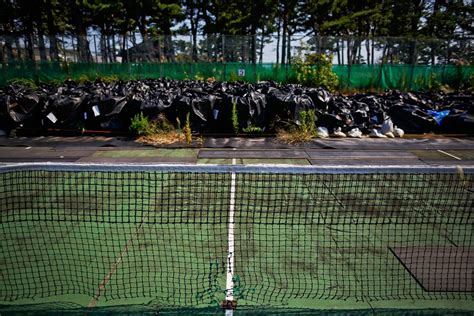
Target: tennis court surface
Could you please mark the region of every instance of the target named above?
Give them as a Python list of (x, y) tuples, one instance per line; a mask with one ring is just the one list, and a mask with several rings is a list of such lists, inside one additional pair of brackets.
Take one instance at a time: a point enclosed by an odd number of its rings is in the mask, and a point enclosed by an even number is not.
[(0, 310), (6, 311), (31, 309), (90, 310), (111, 307), (124, 311), (210, 308), (219, 311), (224, 301), (232, 301), (236, 311), (259, 307), (308, 310), (321, 309), (401, 309), (434, 308), (473, 311), (474, 201), (474, 168), (434, 167), (401, 167), (229, 166), (28, 164), (0, 166)]

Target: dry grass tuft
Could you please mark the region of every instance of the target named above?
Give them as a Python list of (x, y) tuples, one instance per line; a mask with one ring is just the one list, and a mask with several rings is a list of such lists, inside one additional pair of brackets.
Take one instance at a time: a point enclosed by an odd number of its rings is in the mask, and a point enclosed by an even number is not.
[(136, 141), (143, 144), (158, 145), (164, 145), (168, 144), (181, 143), (186, 144), (186, 139), (185, 135), (181, 132), (175, 131), (161, 131), (148, 135), (140, 136)]
[(281, 129), (279, 131), (278, 129), (276, 136), (277, 140), (284, 143), (289, 144), (303, 143), (311, 141), (314, 137), (314, 133), (307, 131), (303, 131), (296, 129), (290, 130), (292, 131), (288, 131)]

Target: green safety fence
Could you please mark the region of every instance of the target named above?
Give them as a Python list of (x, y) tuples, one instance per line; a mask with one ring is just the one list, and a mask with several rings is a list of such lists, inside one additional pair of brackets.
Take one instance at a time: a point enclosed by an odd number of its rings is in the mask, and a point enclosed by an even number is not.
[[(279, 65), (271, 63), (254, 64), (242, 63), (106, 63), (102, 64), (92, 63), (58, 63), (46, 62), (42, 63), (23, 62), (0, 65), (1, 71), (0, 85), (4, 86), (16, 79), (28, 79), (41, 82), (61, 82), (68, 78), (76, 80), (94, 80), (98, 78), (119, 79), (124, 80), (150, 78), (164, 78), (180, 80), (191, 79), (207, 80), (209, 77), (219, 81), (232, 81), (239, 80), (251, 82), (266, 80), (272, 80), (284, 83), (296, 82), (295, 71), (291, 65)], [(416, 91), (434, 89), (445, 84), (455, 88), (471, 86), (474, 76), (474, 66), (454, 65), (393, 65), (389, 64), (379, 65), (334, 65), (333, 70), (338, 76), (340, 89), (353, 89), (366, 90), (370, 89), (383, 90), (392, 89)]]

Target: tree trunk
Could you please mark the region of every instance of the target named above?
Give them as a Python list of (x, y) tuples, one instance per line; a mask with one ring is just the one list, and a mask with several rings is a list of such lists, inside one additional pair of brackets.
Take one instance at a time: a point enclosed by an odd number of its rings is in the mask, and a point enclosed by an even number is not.
[(46, 62), (47, 60), (46, 48), (45, 45), (44, 36), (43, 32), (39, 32), (38, 37), (38, 45), (39, 49), (40, 59), (42, 62)]
[(57, 32), (57, 28), (55, 24), (54, 18), (52, 13), (53, 11), (51, 0), (47, 0), (45, 1), (45, 5), (47, 16), (47, 25), (49, 44), (49, 52), (50, 60), (53, 61), (59, 61), (58, 46), (58, 44), (56, 36)]
[(259, 63), (262, 63), (263, 61), (263, 51), (265, 39), (264, 30), (262, 27), (262, 33), (260, 49), (259, 54)]
[(14, 39), (17, 55), (17, 57), (18, 61), (22, 61), (23, 57), (22, 56), (24, 55), (22, 55), (20, 43), (19, 38), (18, 36), (14, 36), (15, 40)]
[(106, 37), (103, 31), (105, 29), (102, 29), (100, 36), (99, 44), (101, 53), (101, 63), (107, 63), (108, 61), (108, 54), (106, 42)]
[(200, 12), (198, 9), (197, 14), (196, 18), (194, 15), (194, 10), (196, 10), (192, 7), (191, 6), (190, 11), (189, 18), (191, 30), (192, 42), (192, 54), (191, 52), (192, 57), (192, 61), (197, 62), (198, 60), (197, 39), (197, 35), (199, 19)]
[(92, 62), (92, 55), (90, 51), (89, 44), (89, 43), (86, 36), (87, 36), (86, 30), (83, 28), (78, 28), (79, 32), (77, 36), (77, 50), (78, 54), (79, 62), (89, 63)]
[(198, 62), (198, 57), (197, 40), (197, 28), (194, 28), (192, 31), (192, 59), (194, 62)]
[(368, 39), (366, 39), (366, 48), (367, 58), (366, 62), (368, 66), (370, 63), (371, 54), (370, 47), (370, 43)]
[(161, 43), (161, 37), (159, 34), (157, 37), (157, 46), (156, 50), (157, 54), (157, 59), (158, 57), (159, 62), (162, 62), (162, 58)]
[(352, 64), (352, 54), (351, 56), (352, 50), (352, 43), (351, 39), (347, 39), (347, 61), (349, 68)]
[(344, 41), (346, 40), (342, 39), (341, 42), (341, 64), (343, 65), (345, 64), (344, 59)]
[(288, 29), (288, 33), (287, 50), (287, 64), (290, 64), (291, 62), (291, 33)]
[(50, 60), (53, 61), (57, 61), (59, 60), (58, 49), (58, 45), (56, 35), (51, 35), (51, 34), (48, 36), (49, 40), (49, 52)]
[(8, 62), (13, 62), (15, 58), (13, 53), (13, 49), (12, 45), (13, 43), (12, 39), (10, 35), (7, 35), (5, 41), (5, 45), (7, 57)]
[(165, 34), (166, 32), (165, 39), (165, 51), (166, 57), (168, 62), (175, 62), (175, 54), (172, 36), (171, 31), (171, 26), (169, 26), (165, 28)]
[(111, 49), (112, 59), (114, 63), (117, 62), (116, 55), (116, 49), (115, 34), (112, 34), (111, 41), (112, 39), (112, 44)]
[(257, 42), (256, 27), (254, 26), (252, 26), (251, 35), (251, 60), (252, 64), (256, 64), (257, 48)]
[(33, 35), (33, 31), (30, 32), (32, 33), (28, 32), (28, 34), (26, 35), (26, 39), (28, 58), (29, 60), (34, 62), (35, 61), (34, 44)]
[(277, 38), (276, 55), (276, 62), (277, 66), (279, 64), (279, 60), (280, 44), (281, 29), (280, 26), (280, 20), (278, 20), (277, 33)]
[(287, 37), (286, 39), (287, 33), (287, 19), (285, 14), (283, 21), (282, 38), (282, 45), (281, 64), (285, 64), (286, 62), (286, 43)]
[(123, 63), (127, 63), (129, 62), (128, 58), (128, 54), (126, 42), (127, 40), (126, 36), (126, 32), (124, 32), (124, 34), (122, 36), (121, 54), (122, 60), (121, 62)]

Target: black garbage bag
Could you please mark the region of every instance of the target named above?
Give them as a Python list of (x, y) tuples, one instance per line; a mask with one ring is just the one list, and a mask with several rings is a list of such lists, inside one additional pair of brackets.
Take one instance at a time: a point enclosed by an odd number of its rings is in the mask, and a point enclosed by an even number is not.
[(329, 92), (324, 89), (320, 88), (310, 88), (305, 91), (305, 94), (309, 96), (313, 102), (314, 106), (318, 109), (323, 111), (327, 111), (329, 109), (329, 105), (334, 101), (333, 97)]
[(219, 134), (229, 134), (233, 133), (232, 116), (233, 101), (231, 96), (223, 95), (216, 95), (213, 101), (212, 116), (209, 127), (209, 132)]
[(339, 127), (343, 127), (345, 123), (343, 118), (341, 116), (333, 114), (325, 113), (318, 111), (316, 113), (316, 125), (319, 127), (326, 127), (331, 134), (335, 129)]
[(81, 110), (81, 105), (85, 97), (77, 96), (59, 95), (57, 94), (50, 97), (42, 114), (42, 123), (45, 128), (66, 128), (75, 129), (80, 128), (82, 123), (84, 120), (83, 112)]
[(191, 99), (191, 104), (190, 121), (192, 129), (201, 132), (207, 132), (210, 127), (210, 123), (213, 119), (213, 112), (215, 104), (217, 97), (213, 95), (208, 95), (203, 97), (196, 97)]
[(252, 126), (257, 127), (264, 129), (266, 125), (267, 121), (266, 114), (266, 97), (261, 93), (256, 91), (252, 91), (245, 94), (242, 98), (246, 100), (244, 103), (246, 107), (245, 109), (241, 109), (242, 112), (247, 111), (247, 114), (245, 115), (246, 121), (244, 128)]
[(14, 126), (12, 121), (7, 110), (7, 104), (8, 96), (4, 95), (6, 96), (0, 96), (0, 136), (7, 136), (11, 133), (10, 132), (13, 127)]
[[(112, 130), (119, 131), (128, 131), (131, 118), (137, 111), (125, 111), (126, 105), (128, 104), (126, 97), (120, 96), (99, 96), (101, 97), (92, 96), (87, 102), (85, 106), (85, 112), (83, 113), (86, 127), (89, 129)], [(131, 105), (136, 107), (136, 103), (131, 103)]]
[(269, 91), (267, 102), (271, 109), (272, 120), (277, 116), (282, 121), (296, 122), (300, 122), (300, 111), (307, 111), (315, 108), (314, 104), (310, 97), (306, 94), (296, 95), (292, 93), (285, 93), (277, 89), (273, 89)]
[(474, 135), (474, 111), (463, 111), (461, 112), (453, 111), (441, 121), (441, 132), (445, 133), (466, 134)]
[(40, 118), (40, 114), (44, 106), (44, 102), (38, 94), (31, 92), (15, 96), (9, 95), (5, 101), (7, 107), (7, 111), (10, 117), (15, 124), (17, 126), (35, 128), (39, 128), (41, 125)]
[(405, 133), (410, 133), (419, 134), (424, 133), (433, 132), (438, 130), (438, 125), (436, 121), (432, 116), (425, 112), (421, 110), (418, 106), (408, 105), (398, 106), (398, 105), (390, 108), (387, 113), (391, 118), (394, 124), (405, 131)]

